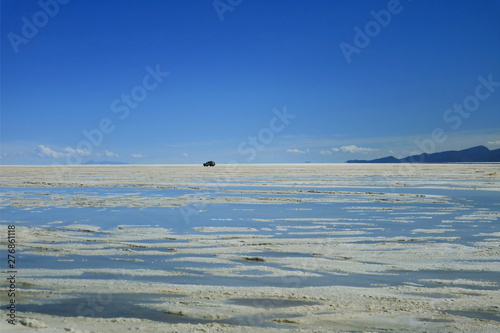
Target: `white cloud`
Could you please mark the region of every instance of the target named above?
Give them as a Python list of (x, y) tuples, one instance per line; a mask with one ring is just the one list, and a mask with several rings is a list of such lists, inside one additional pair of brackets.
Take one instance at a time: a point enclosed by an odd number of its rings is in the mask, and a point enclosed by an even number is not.
[(82, 156), (86, 156), (90, 155), (90, 151), (87, 149), (74, 149), (70, 147), (67, 147), (62, 150), (67, 154), (64, 155), (68, 155), (77, 154)]
[(106, 157), (117, 157), (120, 156), (116, 153), (111, 152), (107, 150), (105, 150), (105, 153), (104, 153)]
[(144, 155), (140, 154), (132, 154), (130, 155), (134, 158), (144, 158)]
[(50, 148), (43, 145), (38, 145), (35, 151), (39, 156), (46, 157), (57, 158), (55, 159), (67, 157), (73, 155), (87, 156), (91, 155), (91, 152), (87, 149), (76, 149), (69, 147), (63, 148), (62, 151), (56, 151)]
[(322, 150), (321, 149), (320, 154), (327, 155), (331, 155), (332, 153), (332, 151), (330, 150)]
[(183, 158), (184, 157), (188, 157), (189, 156), (188, 153), (182, 153)]
[(293, 149), (287, 149), (286, 152), (290, 153), (303, 154), (307, 153), (311, 150), (307, 149), (305, 150)]
[(61, 158), (66, 156), (66, 154), (52, 150), (52, 149), (43, 145), (39, 145), (35, 150), (40, 156), (44, 157)]
[(339, 151), (346, 153), (361, 153), (374, 152), (379, 150), (377, 149), (368, 148), (364, 147), (358, 147), (354, 145), (346, 145), (348, 146), (343, 146), (339, 148), (332, 148), (331, 150), (334, 152), (341, 152)]
[(496, 140), (498, 141), (490, 141), (489, 140), (488, 145), (500, 145), (500, 140)]

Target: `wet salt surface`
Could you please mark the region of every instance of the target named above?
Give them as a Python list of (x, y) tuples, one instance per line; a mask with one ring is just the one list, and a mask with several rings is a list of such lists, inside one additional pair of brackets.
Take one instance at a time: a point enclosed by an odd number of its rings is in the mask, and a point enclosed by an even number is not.
[[(94, 187), (59, 187), (2, 188), (2, 224), (16, 224), (19, 244), (18, 259), (21, 279), (113, 280), (152, 283), (169, 283), (181, 286), (195, 285), (255, 288), (261, 287), (298, 288), (338, 286), (371, 288), (398, 287), (407, 284), (418, 285), (428, 291), (417, 295), (447, 300), (446, 287), (462, 288), (462, 294), (474, 297), (473, 291), (498, 291), (500, 283), (500, 262), (498, 258), (500, 207), (498, 203), (498, 192), (490, 190), (465, 190), (463, 184), (446, 184), (445, 188), (434, 188), (436, 181), (421, 182), (419, 186), (362, 186), (363, 182), (377, 181), (377, 176), (357, 179), (358, 185), (347, 187), (287, 185), (277, 186), (246, 186), (236, 183), (223, 187), (197, 187), (183, 186), (177, 189)], [(171, 322), (205, 323), (210, 321), (173, 315), (149, 308), (133, 312), (137, 305), (130, 293), (117, 296), (123, 313), (119, 316)], [(34, 304), (25, 304), (27, 311), (69, 316), (64, 312), (68, 305), (83, 302), (83, 298), (72, 298), (44, 308)], [(479, 311), (445, 311), (454, 315), (497, 320), (496, 313), (477, 316)], [(234, 305), (250, 304), (259, 299), (241, 298), (228, 302)], [(164, 196), (172, 199), (165, 208), (156, 206)], [(271, 298), (261, 298), (261, 304), (272, 302)], [(107, 319), (118, 315), (108, 309)], [(405, 256), (402, 263), (398, 261), (397, 252)], [(302, 178), (320, 182), (322, 177)], [(413, 252), (424, 251), (421, 255), (407, 256)], [(112, 206), (107, 205), (108, 200), (115, 200)], [(448, 254), (440, 251), (452, 251), (448, 262)], [(144, 296), (153, 303), (155, 297)], [(427, 318), (428, 322), (443, 320)], [(63, 205), (55, 199), (62, 198)]]
[(291, 307), (295, 306), (310, 305), (314, 305), (321, 304), (318, 302), (311, 302), (295, 300), (274, 299), (268, 298), (236, 298), (226, 301), (229, 303), (239, 305), (249, 306), (267, 309), (272, 308)]
[[(51, 257), (49, 253), (43, 252), (38, 255), (32, 253), (20, 256), (25, 268), (39, 267), (41, 261), (50, 262), (52, 268), (63, 267), (107, 268), (124, 267), (133, 269), (138, 266), (156, 270), (160, 261), (162, 269), (182, 269), (185, 263), (168, 263), (169, 259), (187, 256), (175, 253), (176, 248), (152, 249), (169, 253), (168, 259), (161, 255), (141, 256), (141, 252), (151, 250), (155, 243), (184, 242), (189, 245), (187, 240), (176, 240), (174, 235), (198, 234), (218, 238), (227, 235), (235, 237), (233, 229), (240, 231), (235, 234), (255, 234), (276, 239), (327, 237), (328, 232), (333, 232), (335, 238), (348, 240), (353, 237), (366, 236), (355, 243), (374, 244), (386, 242), (390, 237), (405, 237), (401, 241), (419, 243), (436, 242), (468, 245), (490, 238), (489, 234), (499, 230), (496, 216), (480, 220), (474, 220), (483, 213), (494, 211), (493, 200), (484, 200), (490, 193), (474, 193), (464, 200), (464, 191), (460, 191), (457, 198), (452, 198), (453, 191), (444, 191), (452, 204), (424, 204), (364, 203), (360, 206), (349, 203), (307, 203), (299, 205), (302, 210), (295, 210), (297, 205), (249, 205), (239, 204), (217, 205), (205, 205), (203, 211), (190, 217), (189, 221), (184, 220), (178, 208), (157, 207), (141, 208), (120, 208), (103, 211), (99, 208), (51, 208), (37, 215), (17, 208), (7, 207), (2, 210), (2, 218), (7, 221), (16, 221), (17, 225), (41, 226), (60, 231), (77, 223), (98, 226), (101, 230), (92, 232), (77, 230), (78, 238), (70, 240), (72, 245), (89, 243), (126, 251), (129, 247), (127, 241), (142, 245), (147, 248), (133, 248), (133, 258), (139, 262), (127, 262), (131, 255), (113, 255), (113, 260), (100, 256), (65, 255), (64, 259), (75, 260), (71, 263), (57, 261), (57, 257)], [(111, 232), (119, 225), (144, 225), (152, 227), (167, 228), (173, 237), (161, 237), (157, 239), (120, 239), (121, 243), (107, 244), (106, 232)], [(248, 252), (246, 256), (281, 257), (305, 257), (313, 254), (265, 251), (261, 252)], [(227, 265), (204, 264), (188, 262), (190, 268), (224, 267)], [(453, 223), (456, 219), (471, 214), (466, 223)], [(57, 193), (59, 189), (41, 189), (45, 192)], [(48, 245), (65, 244), (54, 239)], [(369, 285), (369, 278), (363, 283), (352, 283), (356, 285)], [(99, 188), (92, 188), (93, 192), (102, 195)], [(43, 247), (44, 243), (32, 243)], [(56, 224), (48, 224), (54, 221), (60, 222)], [(449, 227), (442, 221), (448, 221)], [(230, 227), (226, 232), (223, 227)], [(105, 192), (112, 191), (106, 187)], [(492, 264), (499, 263), (493, 260)]]
[[(54, 208), (40, 211), (43, 214), (33, 214), (29, 211), (8, 207), (1, 210), (3, 219), (10, 222), (15, 221), (22, 225), (41, 226), (54, 221), (61, 221), (61, 224), (51, 224), (51, 228), (60, 229), (76, 222), (98, 226), (104, 231), (109, 231), (119, 224), (128, 225), (145, 224), (151, 226), (166, 228), (177, 234), (199, 233), (193, 228), (200, 227), (235, 227), (259, 229), (259, 234), (277, 237), (289, 237), (290, 232), (295, 232), (293, 238), (308, 237), (321, 237), (329, 231), (347, 231), (352, 230), (361, 231), (375, 237), (379, 236), (388, 237), (403, 235), (411, 237), (435, 234), (460, 238), (459, 242), (476, 242), (488, 236), (476, 236), (481, 233), (490, 233), (498, 230), (497, 224), (491, 222), (497, 219), (499, 215), (488, 217), (487, 213), (492, 209), (498, 208), (482, 201), (478, 208), (457, 205), (451, 208), (447, 205), (434, 204), (434, 207), (423, 205), (409, 205), (402, 210), (395, 209), (394, 204), (365, 204), (360, 209), (350, 203), (314, 204), (308, 203), (299, 205), (304, 210), (295, 210), (297, 205), (205, 205), (203, 212), (189, 216), (189, 221), (184, 220), (179, 209), (162, 207), (138, 208), (120, 208), (104, 211), (98, 208), (70, 208), (60, 209)], [(142, 242), (152, 242), (160, 240), (146, 239)], [(336, 216), (333, 221), (324, 221), (332, 216)], [(254, 209), (250, 211), (244, 209), (250, 207)], [(464, 215), (466, 220), (459, 220)], [(316, 228), (307, 230), (303, 227)], [(473, 213), (469, 218), (465, 215)], [(236, 211), (233, 206), (237, 206)]]
[[(33, 312), (52, 315), (56, 314), (62, 317), (75, 317), (79, 316), (97, 318), (130, 318), (145, 319), (172, 324), (188, 323), (193, 324), (204, 324), (213, 322), (213, 320), (195, 318), (179, 313), (174, 314), (148, 307), (147, 304), (160, 304), (171, 298), (182, 298), (182, 295), (163, 295), (159, 296), (148, 294), (113, 294), (83, 294), (67, 299), (61, 299), (41, 304), (18, 304), (18, 311)], [(320, 304), (321, 303), (292, 300), (270, 299), (256, 299), (229, 299), (226, 303), (261, 308), (271, 307), (276, 308), (283, 308), (296, 306)], [(271, 321), (277, 314), (260, 316), (257, 321), (254, 316), (239, 315), (228, 319), (218, 320), (219, 323), (233, 325), (246, 325), (251, 324), (252, 326), (274, 328), (288, 328), (292, 327), (274, 323)], [(280, 314), (280, 318), (293, 318), (293, 315)]]
[(447, 310), (443, 312), (454, 315), (463, 316), (476, 319), (491, 320), (495, 321), (500, 322), (500, 311), (496, 309), (496, 312), (489, 312), (480, 310), (478, 311), (465, 311), (451, 310)]
[(118, 318), (120, 317), (146, 319), (163, 322), (174, 323), (205, 323), (210, 321), (167, 314), (161, 311), (139, 306), (140, 303), (157, 303), (161, 302), (160, 297), (149, 294), (87, 294), (83, 295), (77, 295), (73, 298), (58, 300), (50, 303), (42, 304), (19, 304), (19, 310), (23, 311), (50, 314), (57, 314), (63, 317), (74, 317), (79, 316), (99, 318)]

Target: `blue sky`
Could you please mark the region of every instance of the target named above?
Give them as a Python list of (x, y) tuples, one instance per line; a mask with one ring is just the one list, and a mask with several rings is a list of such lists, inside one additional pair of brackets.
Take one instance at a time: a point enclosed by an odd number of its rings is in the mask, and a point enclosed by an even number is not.
[(500, 149), (500, 1), (396, 1), (175, 0), (163, 1), (5, 0), (1, 5), (1, 164), (62, 164), (95, 161), (120, 161), (130, 163), (201, 163), (211, 159), (221, 163), (262, 163), (343, 162), (349, 159), (366, 159), (392, 155), (400, 157), (413, 153), (461, 149), (476, 145)]

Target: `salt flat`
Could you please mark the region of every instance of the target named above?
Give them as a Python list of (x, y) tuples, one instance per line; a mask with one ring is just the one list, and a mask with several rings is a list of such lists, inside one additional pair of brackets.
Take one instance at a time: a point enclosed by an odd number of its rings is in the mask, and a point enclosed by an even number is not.
[[(18, 315), (25, 320), (13, 327), (2, 320), (0, 327), (15, 331), (31, 331), (30, 322), (41, 332), (62, 332), (69, 330), (119, 332), (140, 327), (141, 331), (279, 332), (292, 329), (301, 332), (384, 331), (440, 332), (446, 331), (495, 332), (500, 329), (500, 168), (498, 164), (415, 165), (398, 164), (299, 164), (293, 165), (218, 165), (212, 169), (192, 165), (172, 166), (1, 166), (1, 226), (16, 224), (18, 251)], [(2, 260), (6, 255), (6, 238), (2, 236)], [(8, 299), (2, 293), (2, 305)]]

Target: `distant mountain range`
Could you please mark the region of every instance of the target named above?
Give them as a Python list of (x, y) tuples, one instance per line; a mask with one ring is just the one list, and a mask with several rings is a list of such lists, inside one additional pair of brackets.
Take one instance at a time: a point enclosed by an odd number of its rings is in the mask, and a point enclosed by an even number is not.
[(413, 155), (400, 159), (395, 158), (394, 156), (390, 156), (371, 160), (348, 160), (347, 163), (463, 163), (486, 162), (500, 162), (500, 149), (491, 150), (484, 146), (478, 146), (457, 151), (447, 151), (429, 154), (425, 153), (418, 155)]

